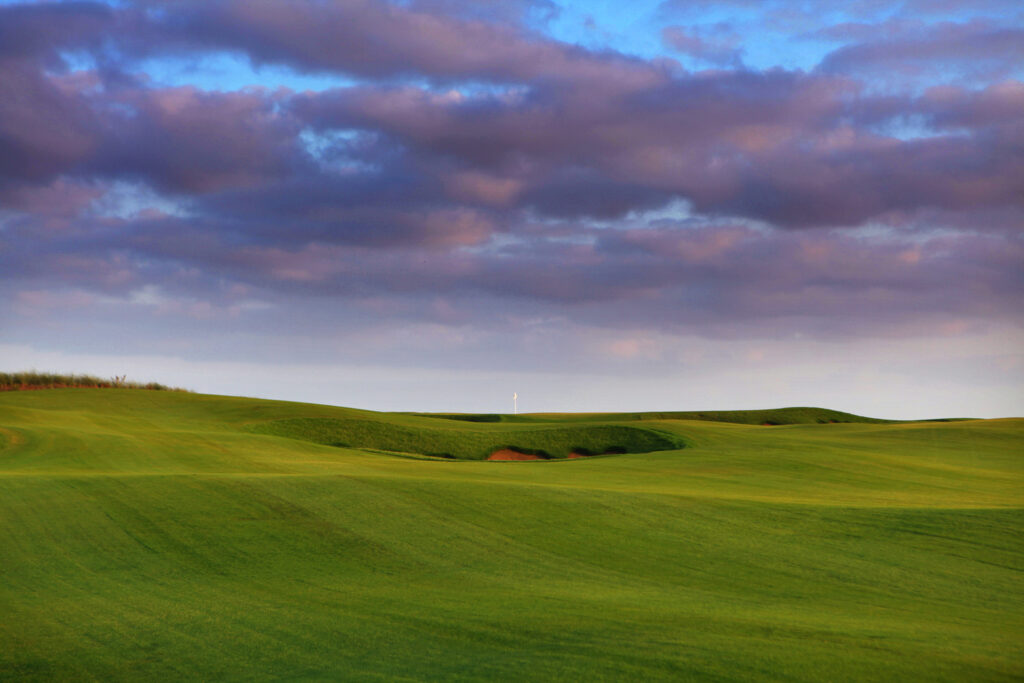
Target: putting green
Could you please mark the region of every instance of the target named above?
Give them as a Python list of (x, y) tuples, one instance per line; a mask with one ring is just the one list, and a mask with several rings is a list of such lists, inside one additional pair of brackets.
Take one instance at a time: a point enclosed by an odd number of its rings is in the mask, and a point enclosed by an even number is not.
[[(680, 414), (531, 416), (485, 422), (183, 393), (111, 389), (59, 389), (0, 393), (0, 679), (36, 680), (319, 679), (378, 680), (1018, 680), (1024, 676), (1024, 419), (881, 424), (871, 423), (752, 425), (679, 418)], [(624, 455), (528, 462), (490, 462), (425, 458), (425, 433), (440, 443), (474, 446), (522, 445), (558, 455), (592, 437), (595, 450), (629, 436), (674, 449)], [(265, 426), (330, 425), (328, 438)], [(361, 449), (323, 444), (345, 442), (345, 425), (359, 425)]]

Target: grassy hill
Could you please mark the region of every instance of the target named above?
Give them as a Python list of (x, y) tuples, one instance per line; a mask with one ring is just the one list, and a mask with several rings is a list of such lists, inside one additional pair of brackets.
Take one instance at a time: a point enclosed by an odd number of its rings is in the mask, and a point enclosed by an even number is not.
[[(0, 680), (270, 679), (428, 680), (1019, 680), (1024, 674), (1024, 456), (1024, 419), (888, 424), (832, 419), (827, 412), (792, 416), (797, 425), (759, 414), (723, 421), (679, 413), (572, 416), (505, 416), (488, 422), (172, 392), (143, 392), (112, 388), (0, 393)], [(380, 451), (476, 458), (499, 445), (546, 451), (552, 461), (509, 463), (398, 457)], [(613, 445), (648, 452), (573, 460), (559, 459), (588, 440), (595, 453)]]

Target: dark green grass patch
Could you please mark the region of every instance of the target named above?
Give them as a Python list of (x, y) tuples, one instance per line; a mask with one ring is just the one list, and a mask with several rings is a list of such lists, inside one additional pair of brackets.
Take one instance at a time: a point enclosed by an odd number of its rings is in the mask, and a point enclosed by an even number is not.
[(639, 453), (682, 448), (685, 444), (682, 438), (658, 431), (618, 425), (575, 426), (563, 427), (553, 426), (504, 429), (471, 428), (451, 429), (406, 426), (380, 420), (321, 418), (289, 418), (251, 425), (249, 429), (253, 432), (304, 440), (331, 446), (378, 449), (406, 453), (474, 460), (483, 460), (496, 450), (509, 449), (546, 458), (564, 458), (573, 452), (583, 455), (615, 453)]

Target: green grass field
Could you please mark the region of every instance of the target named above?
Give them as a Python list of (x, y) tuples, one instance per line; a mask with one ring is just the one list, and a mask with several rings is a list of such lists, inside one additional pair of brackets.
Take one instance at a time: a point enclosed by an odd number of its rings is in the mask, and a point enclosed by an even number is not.
[[(1024, 668), (1024, 419), (887, 424), (843, 419), (809, 409), (744, 416), (682, 413), (459, 419), (182, 393), (103, 389), (0, 392), (0, 680), (231, 680), (276, 679), (414, 680), (1021, 680)], [(430, 453), (474, 459), (501, 445), (544, 451), (552, 460), (508, 463), (430, 457)], [(561, 459), (575, 447), (648, 451), (572, 460)]]

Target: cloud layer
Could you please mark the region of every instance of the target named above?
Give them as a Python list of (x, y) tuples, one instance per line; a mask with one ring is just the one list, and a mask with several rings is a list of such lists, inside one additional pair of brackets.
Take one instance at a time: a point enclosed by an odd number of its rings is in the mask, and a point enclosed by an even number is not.
[[(758, 22), (792, 22), (794, 39), (830, 42), (832, 49), (814, 70), (747, 67), (741, 26), (686, 24), (701, 3), (667, 3), (660, 9), (662, 56), (646, 58), (562, 42), (543, 29), (559, 9), (551, 3), (370, 2), (195, 1), (168, 3), (29, 3), (0, 5), (0, 286), (7, 296), (6, 320), (46, 311), (123, 306), (155, 328), (188, 318), (268, 325), (300, 308), (311, 316), (344, 310), (334, 329), (382, 320), (484, 330), (513, 329), (525, 320), (556, 320), (594, 328), (751, 339), (796, 334), (824, 339), (976, 333), (990, 325), (1020, 325), (1024, 284), (1024, 83), (1019, 81), (1024, 29), (1011, 6), (990, 2), (975, 16), (948, 15), (935, 3), (908, 3), (905, 16), (875, 20), (870, 2), (829, 24), (798, 3), (736, 3), (735, 11), (760, 12)], [(282, 85), (221, 90), (163, 81), (153, 70), (169, 59), (200, 65), (225, 58), (336, 79), (334, 87), (302, 91)]]

